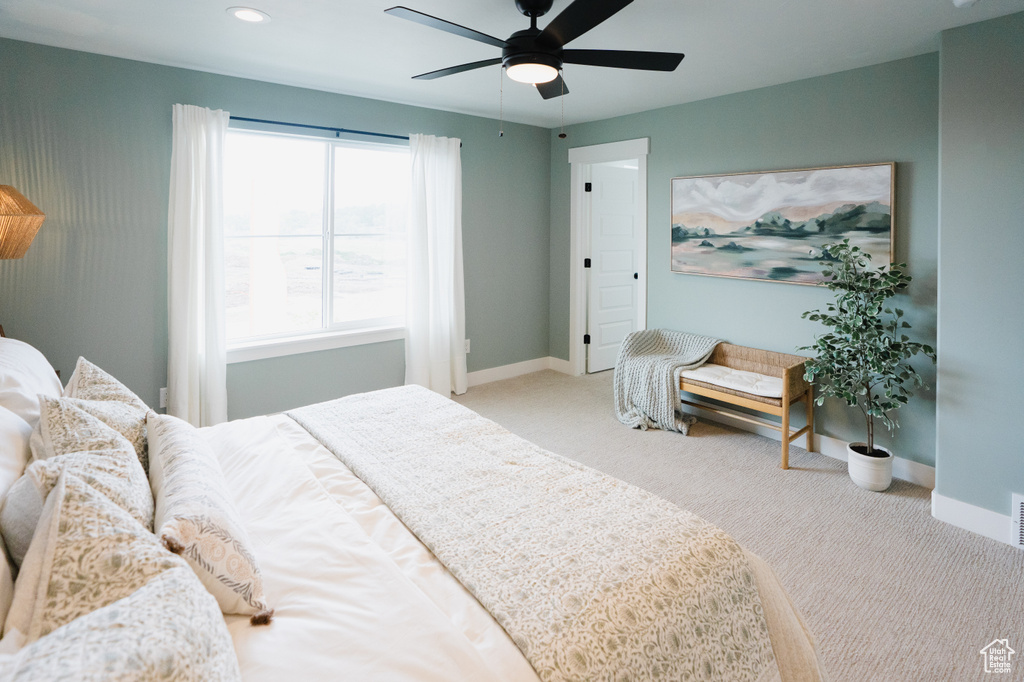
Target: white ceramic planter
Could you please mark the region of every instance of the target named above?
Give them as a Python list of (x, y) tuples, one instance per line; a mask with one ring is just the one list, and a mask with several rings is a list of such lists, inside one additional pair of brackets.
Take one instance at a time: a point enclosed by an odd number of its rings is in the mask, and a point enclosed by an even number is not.
[(851, 443), (847, 445), (848, 463), (848, 470), (850, 477), (857, 486), (872, 491), (884, 491), (891, 485), (892, 477), (892, 469), (894, 457), (890, 450), (875, 444), (875, 449), (886, 452), (888, 457), (871, 457), (852, 450), (853, 445), (865, 446), (865, 443)]

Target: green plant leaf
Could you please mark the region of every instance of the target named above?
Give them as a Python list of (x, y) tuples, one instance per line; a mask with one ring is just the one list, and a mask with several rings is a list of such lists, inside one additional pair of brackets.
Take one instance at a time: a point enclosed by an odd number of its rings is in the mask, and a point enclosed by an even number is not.
[(805, 367), (805, 379), (814, 383), (819, 391), (815, 401), (821, 405), (826, 397), (842, 398), (848, 405), (860, 407), (865, 417), (869, 442), (873, 439), (873, 420), (878, 419), (891, 430), (898, 426), (890, 414), (907, 403), (914, 387), (922, 386), (923, 380), (906, 361), (918, 353), (924, 354), (935, 362), (935, 351), (929, 346), (911, 341), (907, 335), (897, 336), (898, 330), (911, 328), (910, 324), (899, 319), (904, 315), (903, 309), (886, 307), (885, 302), (907, 286), (911, 279), (904, 263), (890, 263), (887, 268), (869, 269), (870, 255), (843, 238), (842, 242), (824, 245), (822, 251), (830, 260), (822, 262), (828, 289), (833, 292), (834, 300), (827, 303), (824, 314), (821, 310), (808, 311), (803, 317), (820, 323), (828, 329), (827, 333), (817, 336), (813, 345), (802, 347), (816, 355)]

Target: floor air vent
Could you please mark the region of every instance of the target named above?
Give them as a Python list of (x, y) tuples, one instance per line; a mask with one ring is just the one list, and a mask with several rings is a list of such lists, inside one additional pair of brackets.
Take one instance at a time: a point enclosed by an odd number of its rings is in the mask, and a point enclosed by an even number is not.
[(1011, 543), (1015, 546), (1024, 549), (1024, 495), (1014, 493), (1012, 496), (1012, 507), (1011, 518), (1013, 525)]

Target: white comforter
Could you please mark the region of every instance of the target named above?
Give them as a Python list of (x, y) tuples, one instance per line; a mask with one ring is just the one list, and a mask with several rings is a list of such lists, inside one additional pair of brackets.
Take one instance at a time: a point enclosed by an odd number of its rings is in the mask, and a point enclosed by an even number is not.
[(536, 674), (508, 636), (478, 602), (397, 519), (372, 491), (301, 427), (284, 415), (235, 421), (202, 430), (217, 454), (252, 541), (264, 576), (265, 594), (277, 614), (269, 627), (251, 627), (245, 617), (227, 616), (244, 680), (352, 680), (442, 682), (464, 680), (537, 681)]

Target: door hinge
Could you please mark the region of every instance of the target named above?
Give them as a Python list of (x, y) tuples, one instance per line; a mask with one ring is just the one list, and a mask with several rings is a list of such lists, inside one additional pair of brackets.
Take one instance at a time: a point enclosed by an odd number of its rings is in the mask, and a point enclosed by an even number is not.
[(590, 343), (590, 337), (589, 333), (584, 335), (584, 339), (583, 341), (584, 345), (589, 345)]
[(584, 268), (591, 268), (591, 259), (589, 258), (585, 258), (584, 261)]
[(590, 182), (586, 182), (585, 185), (584, 191), (587, 192), (592, 192), (592, 183)]

